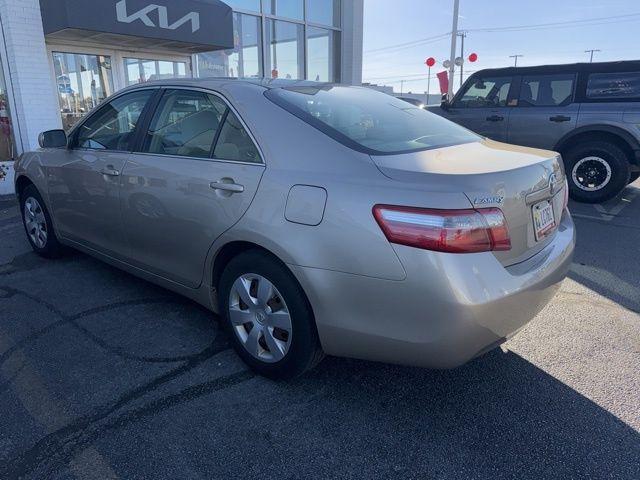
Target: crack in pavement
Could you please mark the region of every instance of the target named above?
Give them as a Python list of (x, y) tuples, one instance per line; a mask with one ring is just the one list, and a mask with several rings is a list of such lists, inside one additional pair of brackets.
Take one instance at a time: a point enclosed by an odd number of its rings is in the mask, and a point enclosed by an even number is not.
[(81, 325), (76, 321), (89, 316), (129, 306), (142, 306), (156, 304), (187, 304), (188, 301), (175, 298), (158, 298), (129, 300), (91, 308), (75, 315), (67, 315), (48, 302), (28, 293), (6, 285), (0, 287), (0, 292), (6, 292), (1, 298), (9, 298), (16, 295), (21, 295), (44, 307), (61, 319), (37, 330), (26, 336), (0, 355), (0, 364), (4, 363), (13, 353), (60, 327), (67, 325), (71, 326), (101, 348), (113, 354), (129, 360), (139, 361), (149, 363), (173, 363), (187, 360), (197, 354), (169, 357), (149, 357), (133, 355), (121, 349), (110, 345)]
[[(71, 325), (93, 342), (108, 351), (131, 360), (150, 362), (183, 362), (181, 365), (121, 395), (115, 400), (93, 408), (90, 413), (79, 417), (70, 423), (45, 436), (28, 449), (14, 454), (0, 465), (0, 478), (20, 478), (42, 469), (48, 470), (46, 476), (71, 462), (75, 456), (81, 453), (97, 439), (108, 432), (177, 405), (214, 392), (220, 391), (253, 378), (254, 374), (246, 370), (185, 388), (178, 393), (152, 400), (138, 408), (126, 409), (133, 403), (193, 370), (223, 351), (230, 349), (230, 343), (226, 332), (221, 331), (207, 348), (196, 354), (166, 358), (144, 357), (127, 354), (116, 347), (111, 346), (82, 326), (77, 321), (88, 316), (126, 306), (145, 305), (156, 303), (183, 303), (176, 299), (142, 299), (126, 301), (95, 307), (73, 315), (67, 315), (52, 304), (32, 294), (5, 285), (0, 287), (1, 298), (10, 298), (17, 295), (23, 296), (46, 308), (61, 319), (29, 334), (0, 355), (0, 365), (26, 345), (64, 325)], [(122, 412), (114, 418), (109, 418), (118, 412)], [(7, 386), (11, 381), (2, 384)]]

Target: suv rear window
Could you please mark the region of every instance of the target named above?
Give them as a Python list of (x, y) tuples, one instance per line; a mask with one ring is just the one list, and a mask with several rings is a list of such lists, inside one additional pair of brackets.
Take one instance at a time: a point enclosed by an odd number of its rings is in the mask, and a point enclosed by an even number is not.
[(296, 116), (348, 147), (371, 155), (404, 153), (479, 141), (481, 137), (441, 117), (389, 95), (368, 88), (324, 85), (270, 89), (265, 92), (267, 98)]
[(592, 99), (612, 99), (621, 98), (628, 99), (632, 98), (636, 99), (640, 99), (640, 72), (622, 72), (620, 73), (595, 73), (589, 75), (586, 94), (587, 98)]

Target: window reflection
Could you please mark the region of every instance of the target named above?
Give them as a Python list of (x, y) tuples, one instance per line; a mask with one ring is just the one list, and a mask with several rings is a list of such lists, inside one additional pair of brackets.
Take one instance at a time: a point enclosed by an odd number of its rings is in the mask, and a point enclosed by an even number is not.
[(164, 61), (130, 58), (124, 60), (125, 65), (126, 85), (131, 85), (150, 81), (174, 78), (183, 78), (187, 76), (187, 67), (186, 62)]
[(340, 0), (307, 0), (306, 13), (308, 22), (337, 27), (340, 27), (340, 16), (341, 8)]
[(309, 80), (324, 82), (330, 82), (337, 81), (339, 68), (339, 49), (338, 42), (339, 36), (337, 32), (330, 30), (314, 27), (307, 27), (307, 75)]
[(299, 20), (303, 20), (304, 10), (304, 0), (262, 0), (263, 10), (264, 13)]
[(77, 54), (58, 52), (54, 52), (53, 57), (63, 128), (68, 131), (79, 119), (113, 93), (113, 81), (111, 63), (111, 58), (107, 56)]
[(262, 68), (261, 25), (258, 17), (238, 13), (234, 13), (234, 48), (228, 50), (204, 53), (198, 55), (199, 76), (204, 77), (210, 76), (223, 77), (263, 77)]
[(270, 75), (271, 78), (304, 79), (304, 49), (303, 26), (298, 24), (270, 19), (267, 22), (268, 64), (271, 70)]

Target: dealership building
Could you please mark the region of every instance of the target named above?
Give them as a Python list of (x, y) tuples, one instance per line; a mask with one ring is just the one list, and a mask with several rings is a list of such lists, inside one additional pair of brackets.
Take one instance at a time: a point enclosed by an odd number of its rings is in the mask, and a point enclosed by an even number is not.
[(90, 110), (116, 91), (130, 85), (154, 80), (182, 77), (258, 77), (303, 79), (360, 84), (362, 72), (362, 40), (363, 0), (171, 0), (0, 0), (0, 165), (6, 172), (0, 172), (0, 194), (13, 192), (11, 161), (23, 152), (37, 147), (39, 132), (57, 128), (69, 129)]

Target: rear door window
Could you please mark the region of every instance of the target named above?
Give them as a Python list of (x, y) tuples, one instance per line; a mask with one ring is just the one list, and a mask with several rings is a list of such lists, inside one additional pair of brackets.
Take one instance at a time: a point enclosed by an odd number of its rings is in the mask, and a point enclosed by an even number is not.
[(518, 102), (518, 106), (522, 107), (533, 106), (563, 106), (571, 103), (573, 96), (573, 92), (575, 81), (575, 74), (556, 74), (552, 75), (535, 75), (523, 76), (520, 91)]
[(467, 86), (465, 91), (455, 100), (454, 107), (459, 108), (486, 108), (503, 107), (507, 106), (508, 95), (512, 82), (512, 77), (494, 77), (492, 78), (479, 78)]
[(145, 139), (143, 150), (149, 153), (200, 158), (210, 158), (213, 150), (214, 141), (227, 109), (226, 104), (216, 96), (204, 92), (185, 90), (172, 90), (165, 92), (152, 120)]
[(625, 99), (640, 99), (640, 72), (622, 72), (618, 73), (593, 73), (588, 76), (588, 80), (586, 92), (586, 98), (595, 100), (600, 99), (606, 100)]

